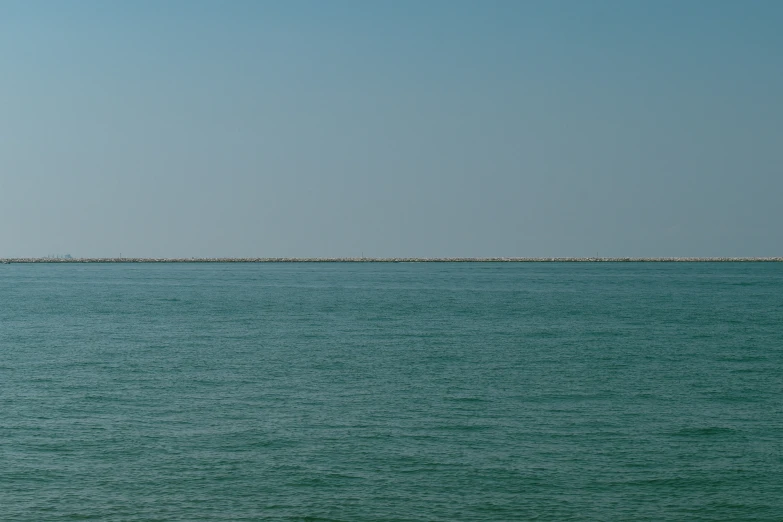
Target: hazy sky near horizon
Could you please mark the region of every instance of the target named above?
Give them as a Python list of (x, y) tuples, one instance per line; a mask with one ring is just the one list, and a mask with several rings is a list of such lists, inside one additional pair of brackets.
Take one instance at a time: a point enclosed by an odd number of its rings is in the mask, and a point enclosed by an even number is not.
[(762, 256), (783, 255), (783, 1), (471, 1), (449, 0), (382, 1), (8, 0), (0, 2), (0, 258), (70, 253), (75, 256), (513, 256)]

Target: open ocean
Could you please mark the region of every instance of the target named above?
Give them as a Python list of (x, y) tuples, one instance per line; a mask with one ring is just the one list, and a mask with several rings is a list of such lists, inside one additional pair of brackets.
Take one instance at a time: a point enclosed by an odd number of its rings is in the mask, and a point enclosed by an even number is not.
[(142, 521), (269, 520), (783, 520), (783, 263), (286, 263), (278, 264), (0, 264), (0, 521), (94, 520)]

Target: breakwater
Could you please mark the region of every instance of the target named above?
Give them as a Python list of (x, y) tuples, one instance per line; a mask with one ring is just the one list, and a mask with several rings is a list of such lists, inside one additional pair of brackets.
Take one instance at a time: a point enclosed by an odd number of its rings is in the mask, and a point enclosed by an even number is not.
[(340, 258), (306, 258), (284, 257), (234, 258), (230, 257), (210, 258), (155, 258), (120, 257), (116, 258), (0, 258), (0, 263), (6, 264), (15, 263), (423, 263), (486, 262), (503, 263), (558, 262), (562, 263), (585, 262), (608, 262), (612, 263), (623, 262), (783, 262), (783, 257), (445, 257), (431, 258), (411, 257), (389, 258), (350, 257)]

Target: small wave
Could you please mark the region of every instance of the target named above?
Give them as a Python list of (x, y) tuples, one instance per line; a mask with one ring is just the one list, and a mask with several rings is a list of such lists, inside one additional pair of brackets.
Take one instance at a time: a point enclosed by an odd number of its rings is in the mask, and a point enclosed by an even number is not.
[(674, 435), (688, 437), (696, 437), (709, 436), (726, 435), (734, 433), (736, 430), (729, 428), (713, 426), (707, 426), (705, 427), (693, 427), (683, 428), (675, 432)]
[(478, 397), (450, 397), (446, 399), (451, 402), (466, 403), (482, 403), (489, 402), (489, 400)]

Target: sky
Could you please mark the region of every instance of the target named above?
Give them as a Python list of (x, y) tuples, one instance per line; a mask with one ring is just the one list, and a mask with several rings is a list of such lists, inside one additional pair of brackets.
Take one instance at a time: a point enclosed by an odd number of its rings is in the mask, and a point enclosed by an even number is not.
[(270, 1), (256, 0), (0, 0), (0, 257), (35, 257), (48, 255), (165, 257), (624, 256), (783, 256), (783, 1), (660, 0), (566, 1), (483, 0)]

